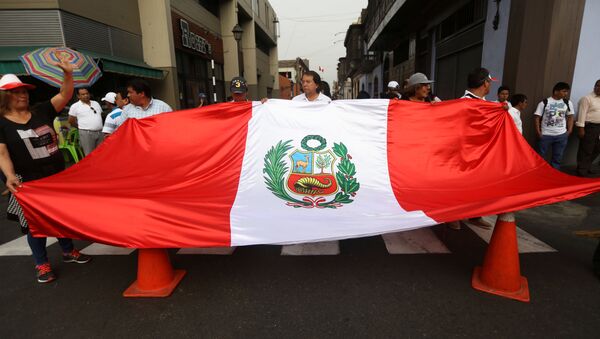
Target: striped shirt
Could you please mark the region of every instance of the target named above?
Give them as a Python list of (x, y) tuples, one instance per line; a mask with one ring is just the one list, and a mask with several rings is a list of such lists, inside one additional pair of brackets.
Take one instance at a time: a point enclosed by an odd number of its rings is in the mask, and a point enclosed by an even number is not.
[(160, 100), (152, 98), (147, 108), (144, 108), (140, 106), (136, 106), (132, 104), (126, 106), (123, 110), (123, 122), (129, 118), (133, 118), (140, 119), (162, 113), (167, 112), (171, 112), (172, 108), (164, 102)]

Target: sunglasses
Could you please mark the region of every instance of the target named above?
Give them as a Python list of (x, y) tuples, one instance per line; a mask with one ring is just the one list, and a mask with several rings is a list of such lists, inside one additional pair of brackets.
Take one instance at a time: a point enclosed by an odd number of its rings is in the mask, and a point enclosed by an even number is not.
[(94, 113), (95, 114), (97, 114), (97, 112), (91, 105), (90, 107)]

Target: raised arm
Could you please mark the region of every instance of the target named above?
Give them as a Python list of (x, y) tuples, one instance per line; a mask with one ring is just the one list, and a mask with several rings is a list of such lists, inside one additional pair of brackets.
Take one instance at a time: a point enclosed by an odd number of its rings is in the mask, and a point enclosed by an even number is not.
[(62, 111), (72, 97), (74, 89), (73, 76), (72, 74), (73, 70), (73, 65), (67, 61), (65, 57), (56, 53), (55, 54), (60, 61), (54, 64), (62, 69), (64, 74), (64, 79), (59, 93), (52, 98), (51, 102), (57, 113), (58, 112)]

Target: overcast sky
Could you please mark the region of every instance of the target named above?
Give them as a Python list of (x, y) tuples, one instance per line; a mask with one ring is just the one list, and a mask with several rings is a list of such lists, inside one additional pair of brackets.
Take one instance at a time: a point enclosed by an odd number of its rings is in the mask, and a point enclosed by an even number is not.
[(278, 54), (279, 60), (294, 59), (298, 57), (309, 59), (311, 69), (317, 71), (319, 66), (326, 68), (324, 73), (320, 73), (322, 78), (332, 85), (333, 80), (337, 80), (337, 64), (340, 57), (345, 56), (345, 49), (343, 45), (346, 30), (350, 24), (358, 19), (361, 9), (367, 6), (369, 0), (306, 0), (302, 1), (278, 0), (269, 0), (280, 21), (280, 36), (278, 42)]

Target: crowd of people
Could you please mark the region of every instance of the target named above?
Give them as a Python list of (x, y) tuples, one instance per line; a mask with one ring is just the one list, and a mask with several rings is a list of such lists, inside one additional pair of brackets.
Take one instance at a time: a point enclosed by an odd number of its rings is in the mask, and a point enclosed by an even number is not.
[[(71, 100), (74, 90), (72, 72), (74, 67), (62, 58), (56, 65), (64, 71), (64, 80), (59, 92), (48, 101), (30, 107), (28, 91), (35, 89), (33, 85), (24, 83), (15, 75), (7, 74), (0, 78), (0, 167), (9, 192), (15, 193), (24, 181), (40, 179), (60, 172), (65, 168), (65, 163), (57, 144), (57, 136), (52, 123)], [(568, 98), (571, 86), (564, 82), (558, 82), (554, 87), (550, 96), (539, 103), (535, 112), (535, 129), (539, 139), (538, 150), (543, 157), (550, 152), (552, 166), (559, 170), (569, 136), (576, 124), (580, 140), (577, 158), (579, 175), (588, 176), (593, 173), (591, 166), (600, 153), (600, 79), (591, 93), (580, 99), (578, 120), (574, 122), (575, 106)], [(78, 88), (75, 93), (78, 100), (68, 109), (69, 123), (78, 130), (81, 147), (86, 156), (128, 119), (139, 119), (173, 110), (168, 104), (154, 97), (148, 83), (141, 79), (132, 79), (127, 86), (107, 93), (100, 99), (109, 112), (103, 121), (101, 104), (91, 99), (89, 88)], [(34, 258), (37, 282), (52, 282), (56, 277), (49, 263), (46, 251), (46, 238), (34, 237), (28, 232), (28, 224), (14, 195), (9, 194), (8, 215), (18, 221), (25, 233)], [(385, 96), (391, 100), (403, 100), (431, 104), (441, 101), (432, 91), (433, 81), (421, 73), (415, 73), (405, 80), (402, 87), (397, 81), (390, 81)], [(302, 93), (292, 98), (292, 101), (328, 103), (332, 101), (328, 86), (316, 71), (307, 71), (302, 76)], [(470, 100), (486, 100), (495, 79), (486, 68), (476, 68), (468, 75), (466, 89), (462, 98)], [(517, 129), (522, 133), (521, 114), (528, 106), (528, 97), (522, 93), (512, 94), (507, 86), (499, 86), (497, 93), (497, 102), (501, 103), (513, 119)], [(63, 261), (69, 263), (88, 263), (92, 258), (75, 249), (72, 240), (58, 239), (62, 251)], [(230, 83), (231, 97), (226, 101), (235, 102), (249, 101), (247, 83), (243, 77), (234, 77)], [(490, 229), (491, 225), (479, 216), (465, 221), (476, 226)], [(205, 93), (198, 93), (201, 108), (210, 103)], [(451, 229), (461, 229), (461, 221), (446, 223)], [(360, 92), (358, 98), (370, 98), (367, 92)], [(263, 103), (269, 99), (262, 98)]]
[[(589, 177), (599, 173), (592, 168), (592, 164), (600, 154), (600, 80), (598, 80), (590, 93), (581, 98), (577, 106), (569, 99), (571, 87), (567, 82), (557, 82), (552, 89), (551, 95), (539, 102), (534, 113), (534, 127), (538, 139), (537, 146), (538, 153), (544, 158), (550, 157), (549, 163), (555, 168), (560, 170), (566, 148), (575, 125), (579, 139), (579, 146), (577, 154), (577, 175), (584, 177)], [(385, 97), (393, 99), (427, 102), (434, 103), (441, 100), (431, 91), (431, 82), (423, 73), (416, 73), (404, 81), (402, 88), (397, 81), (390, 81)], [(528, 105), (528, 97), (521, 93), (512, 94), (510, 88), (503, 85), (498, 88), (496, 102), (503, 103), (513, 119), (518, 130), (523, 133), (521, 115), (526, 109)], [(462, 98), (480, 99), (485, 100), (490, 91), (491, 82), (496, 81), (485, 68), (477, 68), (468, 75), (466, 91)], [(577, 123), (574, 119), (577, 112)]]

